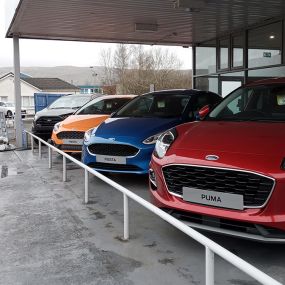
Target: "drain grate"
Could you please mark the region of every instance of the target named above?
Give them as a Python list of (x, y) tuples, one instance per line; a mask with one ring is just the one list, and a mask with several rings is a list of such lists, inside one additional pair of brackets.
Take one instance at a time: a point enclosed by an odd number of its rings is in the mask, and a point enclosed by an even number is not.
[(18, 174), (17, 169), (18, 168), (8, 168), (8, 166), (4, 165), (1, 166), (0, 164), (1, 175), (0, 178), (4, 178), (8, 176), (18, 175), (16, 174)]
[(4, 166), (3, 164), (1, 171), (1, 178), (4, 178), (8, 176), (8, 166)]

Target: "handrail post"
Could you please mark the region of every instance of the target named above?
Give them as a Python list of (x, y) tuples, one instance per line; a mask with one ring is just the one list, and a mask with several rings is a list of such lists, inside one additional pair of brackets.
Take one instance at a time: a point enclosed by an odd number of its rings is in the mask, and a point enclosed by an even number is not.
[(31, 149), (33, 153), (34, 151), (34, 139), (30, 134), (31, 144)]
[(53, 168), (52, 167), (52, 150), (49, 146), (48, 148), (48, 152), (49, 162), (49, 169)]
[(89, 173), (87, 169), (85, 169), (85, 196), (84, 200), (85, 204), (87, 204), (89, 199)]
[(29, 149), (29, 134), (25, 132), (26, 142), (26, 149)]
[(214, 253), (209, 247), (205, 246), (205, 262), (206, 280), (205, 284), (208, 285), (214, 285)]
[(41, 142), (42, 141), (38, 140), (39, 154), (39, 158), (42, 158), (41, 146)]
[(66, 164), (66, 158), (67, 157), (63, 156), (63, 182), (66, 182), (67, 180)]
[(124, 240), (128, 240), (129, 238), (129, 212), (128, 201), (128, 197), (125, 193), (123, 194), (124, 198)]

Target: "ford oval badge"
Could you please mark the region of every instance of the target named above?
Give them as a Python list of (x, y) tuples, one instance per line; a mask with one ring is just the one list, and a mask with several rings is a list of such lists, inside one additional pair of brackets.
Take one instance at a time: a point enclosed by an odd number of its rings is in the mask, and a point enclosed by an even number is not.
[(206, 160), (211, 161), (217, 161), (219, 158), (219, 156), (215, 155), (207, 155), (205, 158)]

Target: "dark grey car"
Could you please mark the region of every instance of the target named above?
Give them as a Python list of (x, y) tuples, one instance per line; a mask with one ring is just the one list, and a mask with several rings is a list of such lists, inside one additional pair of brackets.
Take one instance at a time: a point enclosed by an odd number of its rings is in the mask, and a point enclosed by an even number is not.
[(52, 103), (44, 109), (36, 113), (34, 119), (32, 126), (32, 133), (36, 135), (45, 140), (48, 140), (51, 136), (54, 125), (58, 122), (62, 121), (92, 99), (101, 95), (87, 94), (80, 94), (76, 95), (69, 95), (63, 96), (58, 99)]

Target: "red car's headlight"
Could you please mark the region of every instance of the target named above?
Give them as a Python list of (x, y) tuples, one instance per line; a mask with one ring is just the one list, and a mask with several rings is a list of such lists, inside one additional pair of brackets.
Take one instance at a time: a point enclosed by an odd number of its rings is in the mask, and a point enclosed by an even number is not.
[(159, 158), (163, 158), (165, 155), (167, 151), (173, 142), (174, 142), (178, 135), (177, 136), (177, 132), (175, 128), (172, 128), (164, 133), (157, 139), (154, 152), (154, 155)]

